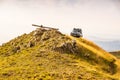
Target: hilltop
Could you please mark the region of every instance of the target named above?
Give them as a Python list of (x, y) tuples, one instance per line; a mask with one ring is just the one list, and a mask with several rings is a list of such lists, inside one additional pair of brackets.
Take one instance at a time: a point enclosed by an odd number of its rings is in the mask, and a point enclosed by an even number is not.
[(115, 57), (99, 47), (92, 42), (85, 39), (81, 37), (82, 38), (77, 38), (63, 34), (60, 32), (56, 30), (51, 30), (53, 29), (48, 30), (39, 28), (34, 31), (28, 34), (24, 34), (20, 36), (19, 36), (12, 40), (0, 46), (0, 79), (3, 80), (118, 80), (120, 72), (119, 73), (120, 69), (119, 62), (116, 57)]

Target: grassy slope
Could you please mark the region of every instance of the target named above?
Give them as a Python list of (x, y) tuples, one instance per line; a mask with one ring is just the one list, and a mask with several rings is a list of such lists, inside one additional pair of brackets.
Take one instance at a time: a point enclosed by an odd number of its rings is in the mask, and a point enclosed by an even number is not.
[[(117, 59), (113, 56), (103, 50), (97, 46), (93, 43), (82, 38), (75, 38), (58, 33), (60, 32), (52, 31), (46, 31), (40, 36), (36, 37), (38, 38), (37, 42), (34, 38), (34, 31), (29, 34), (25, 34), (14, 39), (0, 47), (0, 79), (3, 80), (28, 80), (28, 79), (33, 80), (45, 79), (48, 80), (48, 79), (55, 80), (61, 80), (59, 79), (65, 80), (63, 79), (72, 80), (110, 80), (117, 79), (117, 77), (113, 76), (113, 75), (117, 74), (118, 64), (117, 65), (114, 63), (118, 63)], [(72, 40), (76, 40), (77, 44), (77, 49), (75, 50), (79, 50), (75, 53), (71, 53), (63, 50), (63, 52), (62, 53), (58, 51), (53, 50), (53, 48), (59, 46), (64, 43), (67, 42), (72, 42)], [(16, 52), (15, 50), (16, 46), (20, 46), (20, 50), (19, 50)], [(28, 46), (29, 42), (31, 42), (35, 45), (31, 47)], [(70, 50), (70, 48), (66, 48), (69, 50)]]
[[(110, 52), (110, 53), (118, 58), (117, 62), (118, 60), (118, 62), (115, 63), (120, 66), (120, 51), (113, 51), (115, 52)], [(119, 71), (117, 75), (118, 76), (120, 76), (120, 67), (118, 67), (118, 71)]]

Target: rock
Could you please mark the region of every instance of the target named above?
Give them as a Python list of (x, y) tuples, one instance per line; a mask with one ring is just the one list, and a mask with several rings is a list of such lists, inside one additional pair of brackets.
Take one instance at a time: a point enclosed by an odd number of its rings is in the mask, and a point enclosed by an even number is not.
[(76, 41), (67, 41), (69, 42), (65, 42), (58, 46), (54, 48), (54, 50), (59, 52), (62, 53), (77, 53), (78, 50), (76, 45)]
[(41, 40), (41, 36), (43, 35), (45, 31), (48, 31), (46, 29), (38, 28), (37, 28), (34, 33), (33, 36), (34, 36), (34, 40), (38, 42), (39, 41)]
[(14, 47), (12, 51), (15, 53), (19, 51), (17, 50), (20, 50), (20, 46), (15, 46), (17, 47)]
[(31, 41), (30, 41), (27, 46), (28, 47), (32, 47), (36, 45)]
[(38, 28), (37, 28), (34, 33), (33, 35), (36, 36), (40, 36), (41, 35), (46, 31), (48, 31), (46, 29)]
[(58, 37), (62, 35), (59, 31), (55, 30), (48, 30), (45, 32), (44, 33), (41, 38), (42, 42), (43, 41), (47, 40), (51, 38), (57, 38), (55, 39), (60, 38)]

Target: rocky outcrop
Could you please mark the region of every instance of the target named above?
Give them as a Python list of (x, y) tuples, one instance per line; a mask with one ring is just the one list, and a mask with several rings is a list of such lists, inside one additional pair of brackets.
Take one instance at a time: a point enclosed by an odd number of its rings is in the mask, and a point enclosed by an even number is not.
[(60, 45), (55, 47), (54, 50), (59, 52), (62, 53), (74, 53), (72, 54), (78, 53), (79, 49), (78, 51), (78, 48), (76, 44), (76, 41), (72, 40), (74, 41), (71, 41), (65, 42)]

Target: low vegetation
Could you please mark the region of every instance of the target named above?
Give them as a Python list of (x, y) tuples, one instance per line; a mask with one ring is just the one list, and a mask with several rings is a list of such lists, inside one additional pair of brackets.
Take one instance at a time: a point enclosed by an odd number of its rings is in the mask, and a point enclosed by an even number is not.
[(120, 72), (117, 70), (120, 70), (119, 62), (116, 58), (93, 43), (83, 38), (77, 38), (65, 35), (56, 30), (52, 30), (38, 29), (28, 34), (24, 34), (0, 46), (0, 80), (119, 80), (119, 76)]
[(119, 60), (120, 58), (120, 51), (112, 51), (114, 52), (109, 52), (118, 58)]

